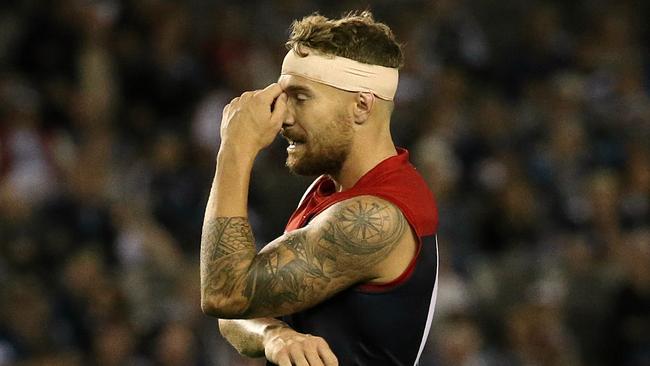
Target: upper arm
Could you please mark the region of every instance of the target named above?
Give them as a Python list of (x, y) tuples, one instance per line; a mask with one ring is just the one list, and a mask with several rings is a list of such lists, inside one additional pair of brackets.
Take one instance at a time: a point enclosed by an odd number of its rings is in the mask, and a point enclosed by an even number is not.
[(379, 198), (370, 196), (361, 196), (338, 203), (327, 209), (305, 227), (285, 234), (269, 244), (254, 258), (245, 280), (244, 296), (250, 300), (245, 316), (249, 317), (285, 315), (308, 308), (355, 284), (371, 280), (378, 277), (377, 266), (394, 250), (409, 230), (409, 226), (399, 209), (392, 204)]

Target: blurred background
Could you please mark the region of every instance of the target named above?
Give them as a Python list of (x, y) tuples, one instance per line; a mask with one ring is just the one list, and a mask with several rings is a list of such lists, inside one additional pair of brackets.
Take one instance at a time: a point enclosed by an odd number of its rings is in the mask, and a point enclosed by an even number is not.
[[(263, 87), (277, 79), (291, 20), (316, 11), (336, 17), (348, 10), (370, 8), (378, 19), (390, 25), (407, 51), (392, 124), (396, 143), (407, 148), (436, 195), (440, 212), (440, 287), (435, 319), (421, 366), (544, 365), (650, 365), (650, 2), (629, 0), (535, 1), (531, 0), (345, 1), (289, 0), (261, 1), (84, 0), (0, 1), (0, 365), (261, 365), (261, 360), (246, 360), (235, 353), (218, 334), (215, 320), (202, 315), (199, 304), (198, 252), (203, 211), (214, 168), (221, 109), (232, 98), (247, 90)], [(279, 235), (310, 179), (291, 176), (283, 166), (285, 143), (279, 140), (259, 156), (251, 184), (251, 216), (260, 246)]]

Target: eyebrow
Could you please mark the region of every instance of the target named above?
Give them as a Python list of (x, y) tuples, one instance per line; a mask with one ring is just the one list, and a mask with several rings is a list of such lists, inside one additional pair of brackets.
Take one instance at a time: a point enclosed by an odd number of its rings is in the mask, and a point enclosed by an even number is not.
[(312, 94), (313, 93), (311, 89), (307, 87), (298, 85), (288, 85), (284, 90), (285, 93), (308, 93)]

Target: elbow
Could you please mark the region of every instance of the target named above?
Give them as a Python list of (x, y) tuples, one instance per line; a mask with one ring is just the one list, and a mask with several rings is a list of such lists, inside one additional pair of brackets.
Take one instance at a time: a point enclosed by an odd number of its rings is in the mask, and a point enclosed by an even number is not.
[(219, 306), (209, 299), (206, 299), (206, 298), (202, 296), (201, 301), (201, 309), (204, 314), (210, 316), (220, 318), (222, 318), (219, 313), (218, 308), (219, 310)]
[(203, 314), (220, 319), (236, 319), (241, 318), (245, 311), (247, 306), (246, 302), (240, 299), (240, 300), (225, 296), (208, 296), (204, 294), (201, 298), (201, 307)]

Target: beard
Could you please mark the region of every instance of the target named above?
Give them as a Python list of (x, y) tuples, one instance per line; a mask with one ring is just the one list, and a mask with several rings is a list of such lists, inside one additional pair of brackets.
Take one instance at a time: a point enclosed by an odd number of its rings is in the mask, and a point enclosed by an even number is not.
[(292, 173), (304, 176), (314, 176), (324, 174), (335, 175), (340, 171), (350, 152), (352, 144), (353, 129), (350, 121), (343, 119), (339, 119), (334, 121), (320, 133), (307, 141), (296, 149), (296, 151), (290, 152), (286, 161), (286, 165)]

